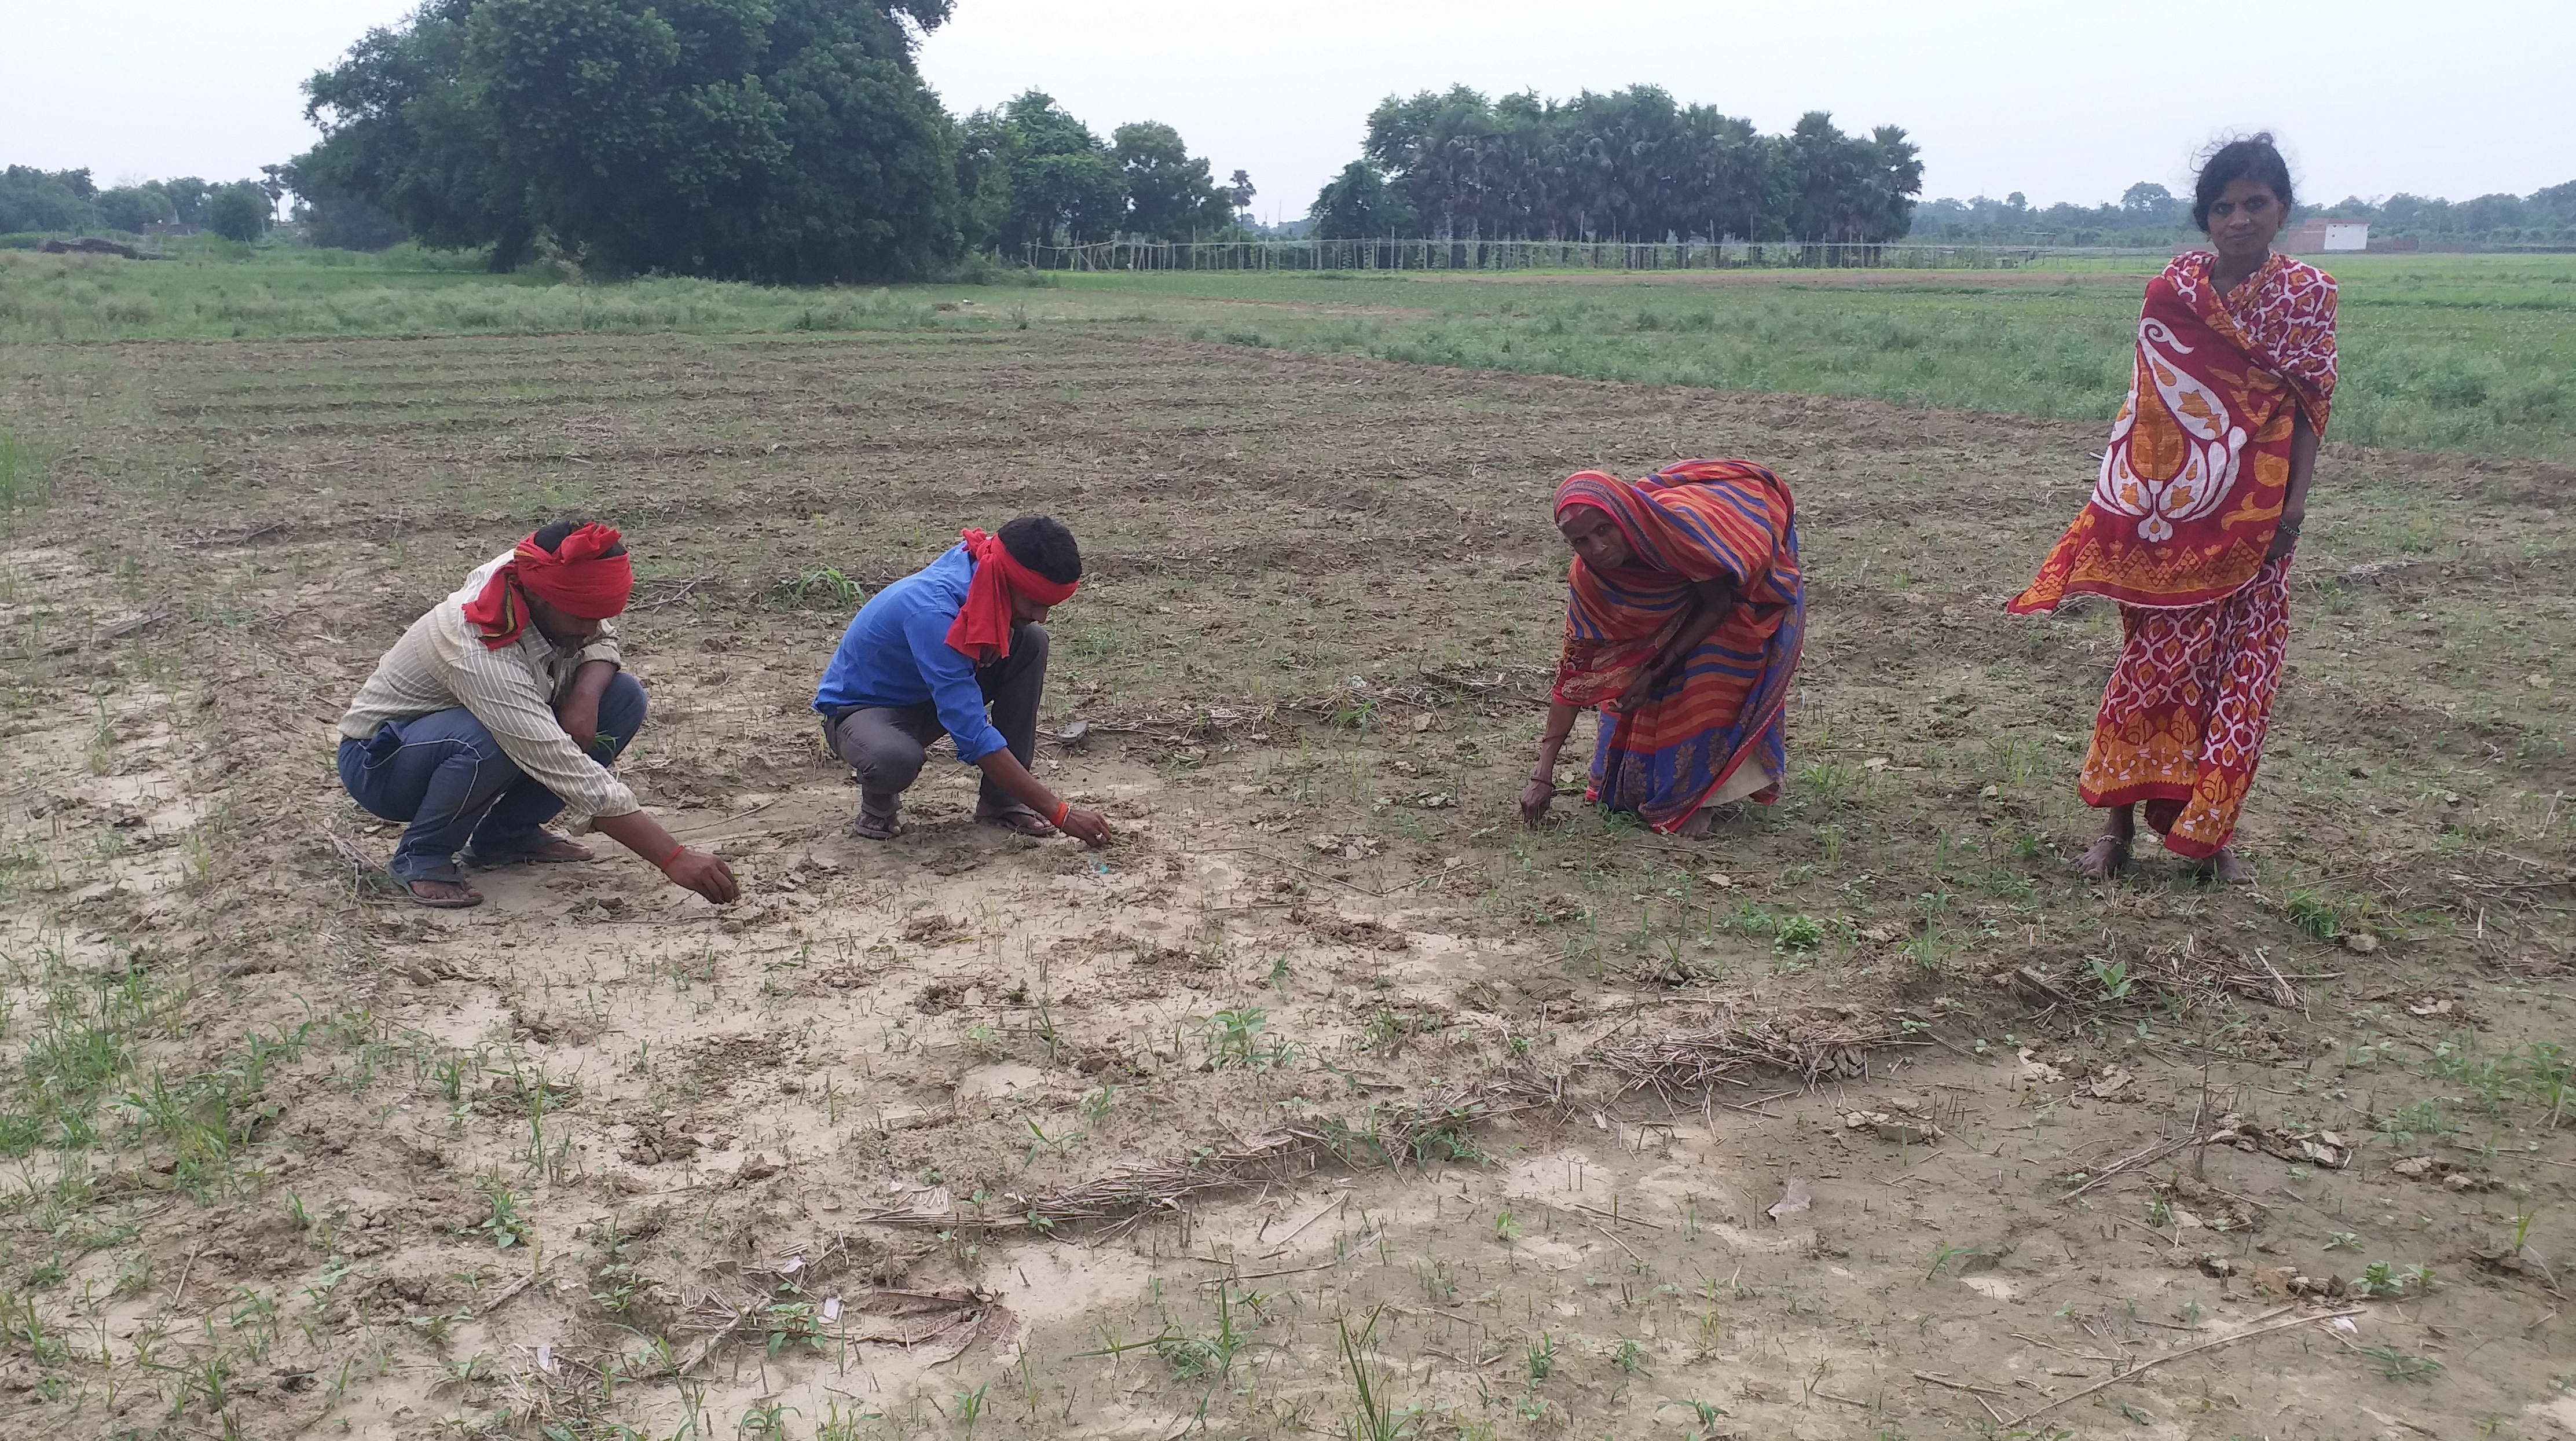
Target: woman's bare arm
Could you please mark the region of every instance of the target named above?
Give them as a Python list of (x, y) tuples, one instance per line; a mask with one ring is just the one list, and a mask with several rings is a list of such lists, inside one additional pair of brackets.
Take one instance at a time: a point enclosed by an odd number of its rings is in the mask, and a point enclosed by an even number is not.
[(2290, 471), (2278, 528), (2267, 558), (2278, 558), (2294, 550), (2304, 521), (2306, 505), (2321, 441), (2309, 424), (2304, 408), (2295, 411), (2290, 461)]
[(1525, 821), (1534, 824), (1545, 815), (1554, 792), (1554, 774), (1561, 751), (1574, 724), (1576, 706), (1560, 701), (1552, 700), (1532, 777), (1520, 798), (1519, 805)]

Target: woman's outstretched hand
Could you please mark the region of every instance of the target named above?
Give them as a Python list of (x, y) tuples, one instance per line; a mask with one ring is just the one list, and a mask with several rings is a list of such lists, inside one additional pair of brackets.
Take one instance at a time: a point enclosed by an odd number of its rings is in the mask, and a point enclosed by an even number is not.
[(1519, 797), (1519, 810), (1525, 824), (1536, 826), (1545, 816), (1554, 796), (1554, 783), (1552, 777), (1540, 776), (1532, 779)]

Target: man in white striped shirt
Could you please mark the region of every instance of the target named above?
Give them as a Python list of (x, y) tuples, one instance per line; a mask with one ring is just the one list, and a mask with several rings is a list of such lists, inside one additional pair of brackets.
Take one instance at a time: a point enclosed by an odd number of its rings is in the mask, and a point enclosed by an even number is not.
[(640, 729), (647, 708), (643, 687), (624, 671), (611, 617), (623, 611), (632, 587), (631, 564), (615, 529), (567, 520), (551, 523), (470, 574), (462, 587), (416, 621), (381, 661), (343, 717), (337, 769), (352, 798), (373, 815), (408, 824), (388, 869), (415, 902), (450, 909), (481, 903), (458, 867), (458, 852), (475, 865), (590, 861), (591, 851), (543, 826), (568, 806), (662, 870), (673, 882), (721, 904), (736, 898), (735, 880), (720, 858), (686, 848), (641, 809), (633, 794), (608, 768)]

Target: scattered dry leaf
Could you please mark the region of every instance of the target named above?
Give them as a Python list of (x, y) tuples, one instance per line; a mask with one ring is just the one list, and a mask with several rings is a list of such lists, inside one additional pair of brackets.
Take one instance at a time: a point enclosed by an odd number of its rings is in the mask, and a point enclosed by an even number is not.
[(2018, 1053), (2021, 1064), (2016, 1075), (2017, 1084), (2024, 1087), (2057, 1084), (2064, 1079), (2062, 1071), (2057, 1067), (2038, 1060), (2032, 1048), (2024, 1047)]

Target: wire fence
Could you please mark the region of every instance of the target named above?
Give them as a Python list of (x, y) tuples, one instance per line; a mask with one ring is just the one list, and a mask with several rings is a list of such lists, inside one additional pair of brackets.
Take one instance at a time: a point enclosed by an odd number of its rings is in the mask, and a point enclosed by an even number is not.
[(1024, 262), (1038, 270), (1100, 272), (1185, 271), (1438, 271), (1586, 270), (1628, 272), (1793, 268), (1822, 269), (2007, 270), (2080, 260), (2165, 259), (2174, 253), (2171, 247), (2050, 247), (1910, 243), (1768, 242), (1692, 242), (1649, 244), (1505, 240), (1344, 240), (1198, 242), (1107, 241), (1075, 246), (1027, 245)]

